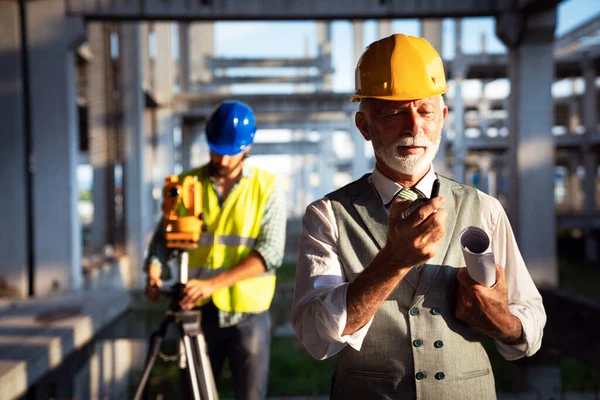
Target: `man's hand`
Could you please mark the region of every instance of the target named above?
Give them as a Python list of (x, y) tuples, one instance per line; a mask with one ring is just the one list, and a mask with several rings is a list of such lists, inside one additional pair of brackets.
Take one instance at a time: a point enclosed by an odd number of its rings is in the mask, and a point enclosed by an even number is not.
[(162, 283), (161, 276), (162, 269), (160, 265), (154, 263), (149, 265), (148, 274), (145, 290), (144, 293), (147, 299), (154, 302), (158, 302), (160, 300), (161, 296), (160, 288), (162, 287)]
[(186, 284), (184, 290), (184, 295), (179, 303), (182, 309), (191, 309), (200, 301), (207, 298), (211, 297), (215, 290), (219, 289), (214, 283), (213, 279), (200, 280), (202, 279), (190, 279)]
[(442, 196), (432, 199), (414, 211), (407, 218), (402, 217), (403, 212), (410, 207), (412, 201), (396, 200), (391, 204), (388, 227), (387, 243), (384, 249), (389, 255), (393, 263), (403, 267), (410, 267), (422, 264), (434, 256), (441, 245), (445, 230), (445, 221), (448, 213), (442, 208), (445, 202)]
[(457, 303), (455, 313), (456, 317), (464, 322), (477, 328), (490, 337), (506, 344), (516, 344), (523, 343), (523, 332), (520, 320), (509, 312), (506, 280), (503, 267), (496, 265), (496, 283), (490, 288), (477, 284), (469, 275), (466, 268), (460, 268), (457, 277), (459, 283), (457, 297)]

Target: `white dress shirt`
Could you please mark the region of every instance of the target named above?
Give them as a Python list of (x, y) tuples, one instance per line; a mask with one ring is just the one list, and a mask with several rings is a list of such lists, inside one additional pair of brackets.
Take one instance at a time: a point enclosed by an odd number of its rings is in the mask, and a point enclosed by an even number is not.
[[(330, 201), (324, 198), (314, 202), (307, 207), (302, 223), (303, 227), (299, 242), (299, 252), (292, 312), (292, 325), (299, 339), (314, 358), (325, 359), (337, 353), (348, 345), (359, 351), (372, 323), (372, 319), (363, 327), (351, 335), (342, 335), (347, 320), (346, 295), (349, 282), (345, 278), (338, 255), (338, 230)], [(478, 190), (481, 209), (481, 226), (491, 238), (491, 247), (497, 264), (504, 267), (508, 290), (509, 311), (522, 322), (525, 344), (508, 345), (496, 341), (496, 346), (504, 358), (511, 360), (534, 354), (540, 347), (546, 317), (540, 294), (534, 284), (521, 256), (508, 219), (498, 200)], [(369, 180), (381, 198), (382, 207), (390, 202), (402, 186), (388, 178), (375, 168)], [(436, 177), (432, 166), (427, 174), (415, 187), (425, 195), (430, 198), (433, 182)]]

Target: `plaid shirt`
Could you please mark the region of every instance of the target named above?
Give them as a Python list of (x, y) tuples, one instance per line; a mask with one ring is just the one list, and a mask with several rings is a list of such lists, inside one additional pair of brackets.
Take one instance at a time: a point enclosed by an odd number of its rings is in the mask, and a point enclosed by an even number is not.
[[(265, 210), (260, 226), (260, 230), (253, 250), (259, 253), (264, 261), (267, 270), (275, 269), (282, 265), (285, 242), (286, 221), (287, 221), (284, 192), (281, 184), (276, 182), (273, 193), (266, 203)], [(144, 270), (147, 274), (149, 264), (157, 263), (162, 266), (162, 274), (161, 278), (166, 280), (172, 278), (168, 267), (169, 251), (166, 247), (161, 222), (159, 222), (149, 247), (144, 264)], [(225, 327), (234, 325), (245, 319), (251, 313), (226, 312), (219, 309), (219, 327)], [(244, 163), (240, 180), (250, 178), (253, 172), (248, 164)], [(221, 206), (225, 200), (217, 189), (217, 180), (211, 177), (211, 181), (219, 199)], [(234, 184), (231, 191), (236, 190), (239, 181)], [(209, 171), (210, 167), (205, 169)]]

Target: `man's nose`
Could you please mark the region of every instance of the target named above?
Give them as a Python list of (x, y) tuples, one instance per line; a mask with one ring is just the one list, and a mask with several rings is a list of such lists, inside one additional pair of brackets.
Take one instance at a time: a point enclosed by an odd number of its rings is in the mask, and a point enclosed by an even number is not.
[(407, 125), (405, 126), (404, 133), (412, 136), (416, 136), (422, 133), (422, 119), (418, 113), (411, 113), (406, 120)]
[(219, 161), (218, 159), (217, 161), (219, 165), (223, 167), (227, 167), (230, 165), (231, 161), (231, 157), (226, 155), (221, 157), (220, 157)]

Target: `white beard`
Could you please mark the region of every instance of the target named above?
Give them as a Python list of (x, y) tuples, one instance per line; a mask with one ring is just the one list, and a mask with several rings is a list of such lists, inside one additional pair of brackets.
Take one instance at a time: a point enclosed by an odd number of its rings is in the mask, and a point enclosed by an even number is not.
[[(441, 131), (434, 144), (425, 135), (407, 136), (400, 137), (395, 143), (383, 149), (380, 145), (376, 134), (372, 136), (373, 147), (375, 153), (380, 160), (390, 168), (399, 173), (407, 175), (415, 175), (427, 169), (433, 160), (439, 148), (441, 140)], [(397, 149), (400, 146), (424, 146), (425, 152), (421, 154), (413, 154), (405, 156), (399, 156)]]

